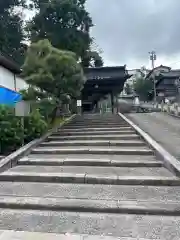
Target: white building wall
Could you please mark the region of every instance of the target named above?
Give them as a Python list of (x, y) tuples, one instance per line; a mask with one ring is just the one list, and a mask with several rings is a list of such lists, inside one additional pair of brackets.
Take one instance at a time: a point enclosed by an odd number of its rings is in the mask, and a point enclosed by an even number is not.
[(19, 90), (28, 88), (28, 86), (26, 82), (24, 80), (18, 76), (17, 76), (14, 74), (9, 70), (1, 66), (0, 67), (0, 86), (2, 86), (12, 90), (21, 91)]
[(16, 76), (16, 91), (19, 91), (23, 89), (27, 89), (28, 88), (28, 84), (21, 78), (18, 76)]
[(7, 69), (1, 66), (0, 67), (0, 85), (10, 89), (15, 90), (15, 77), (13, 73)]

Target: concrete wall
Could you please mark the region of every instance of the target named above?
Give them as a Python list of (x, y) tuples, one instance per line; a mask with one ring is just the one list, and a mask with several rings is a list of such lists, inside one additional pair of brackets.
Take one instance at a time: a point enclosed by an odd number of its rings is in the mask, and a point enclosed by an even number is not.
[(13, 73), (7, 69), (1, 66), (0, 67), (0, 85), (6, 87), (10, 89), (15, 90), (15, 77)]
[(28, 84), (21, 78), (18, 76), (16, 76), (16, 91), (21, 91), (19, 90), (24, 89), (28, 88)]
[(19, 90), (27, 88), (28, 86), (24, 80), (18, 76), (17, 76), (9, 70), (1, 66), (0, 67), (0, 86), (3, 86), (12, 90), (14, 90), (19, 91)]

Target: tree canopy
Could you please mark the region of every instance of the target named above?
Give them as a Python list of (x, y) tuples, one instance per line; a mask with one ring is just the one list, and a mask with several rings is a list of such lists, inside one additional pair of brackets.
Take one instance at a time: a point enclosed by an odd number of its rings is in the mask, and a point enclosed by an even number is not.
[(0, 31), (1, 32), (0, 37), (0, 52), (5, 55), (10, 57), (16, 61), (17, 63), (22, 64), (24, 60), (23, 58), (26, 47), (23, 43), (24, 38), (23, 23), (21, 13), (19, 9), (24, 7), (24, 0), (8, 0), (4, 1), (0, 1)]
[(129, 83), (126, 83), (124, 87), (124, 90), (127, 95), (132, 94), (132, 88)]
[(67, 96), (73, 97), (75, 98), (79, 96), (85, 80), (81, 66), (77, 61), (76, 55), (73, 52), (60, 50), (56, 48), (54, 48), (48, 40), (41, 40), (36, 43), (33, 43), (29, 48), (27, 52), (27, 56), (25, 62), (23, 66), (23, 75), (28, 84), (37, 88), (41, 90), (41, 92), (46, 92), (47, 95), (55, 97), (57, 101), (63, 99)]
[(102, 67), (103, 65), (103, 60), (99, 53), (96, 51), (87, 51), (82, 60), (82, 63), (83, 67)]
[(48, 39), (52, 44), (56, 48), (64, 50), (68, 50), (76, 53), (78, 57), (83, 58), (90, 46), (92, 39), (89, 33), (90, 29), (93, 25), (92, 20), (85, 8), (85, 0), (65, 0), (61, 1), (57, 0), (32, 0), (32, 7), (36, 10), (36, 14), (33, 18), (29, 23), (27, 27), (29, 33), (29, 37), (32, 42), (44, 39)]
[(147, 100), (149, 96), (152, 91), (153, 87), (153, 84), (151, 80), (146, 79), (142, 78), (138, 78), (135, 82), (134, 85), (134, 89), (136, 93), (137, 93), (142, 100)]
[[(90, 30), (93, 25), (91, 18), (85, 7), (86, 0), (28, 0), (30, 1), (22, 0), (8, 0), (0, 2), (0, 29), (1, 33), (0, 38), (0, 52), (7, 56), (11, 57), (13, 59), (22, 66), (24, 61), (24, 57), (27, 50), (26, 39), (30, 44), (47, 38), (55, 48), (71, 51), (75, 53), (83, 66), (102, 66), (103, 62), (99, 52), (95, 50), (91, 51), (91, 45), (94, 41), (90, 34)], [(28, 21), (24, 19), (25, 12), (23, 10), (29, 7), (32, 12), (34, 17), (30, 18)]]

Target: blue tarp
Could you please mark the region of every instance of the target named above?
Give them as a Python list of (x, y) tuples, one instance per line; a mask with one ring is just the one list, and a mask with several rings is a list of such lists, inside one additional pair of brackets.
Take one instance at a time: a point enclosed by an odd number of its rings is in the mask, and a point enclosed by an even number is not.
[(1, 86), (0, 87), (0, 104), (10, 105), (14, 105), (16, 103), (22, 100), (22, 97), (20, 93), (14, 91), (7, 88), (5, 88)]

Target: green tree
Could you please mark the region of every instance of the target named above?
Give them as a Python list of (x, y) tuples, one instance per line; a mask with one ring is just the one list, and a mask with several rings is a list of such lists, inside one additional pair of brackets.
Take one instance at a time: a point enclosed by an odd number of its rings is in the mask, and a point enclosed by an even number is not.
[(0, 51), (1, 53), (14, 59), (17, 63), (22, 64), (24, 59), (23, 59), (26, 48), (26, 45), (22, 43), (24, 39), (23, 24), (23, 23), (20, 10), (21, 8), (21, 11), (24, 6), (24, 0), (8, 0), (4, 1), (0, 1), (0, 31), (1, 32), (0, 37)]
[(77, 98), (81, 93), (85, 78), (80, 64), (77, 61), (76, 55), (69, 51), (63, 51), (53, 47), (48, 40), (41, 40), (36, 43), (33, 43), (29, 48), (27, 52), (27, 56), (25, 62), (23, 66), (23, 76), (27, 82), (27, 83), (36, 88), (44, 94), (46, 93), (47, 97), (53, 97), (56, 101), (56, 109), (54, 109), (53, 119), (58, 107), (62, 102), (66, 102), (68, 98)]
[(85, 8), (86, 0), (50, 0), (32, 0), (31, 7), (36, 10), (36, 14), (30, 22), (28, 23), (27, 28), (29, 35), (30, 40), (33, 42), (44, 39), (48, 39), (54, 47), (64, 50), (68, 50), (76, 53), (79, 58), (83, 59), (89, 49), (92, 39), (89, 33), (90, 29), (93, 25), (92, 20), (89, 15)]
[(131, 87), (127, 82), (124, 87), (124, 90), (127, 95), (132, 94), (132, 88)]
[(87, 51), (82, 60), (82, 63), (83, 67), (102, 67), (103, 65), (103, 60), (99, 53), (96, 51)]
[(151, 93), (153, 88), (153, 84), (151, 80), (146, 79), (142, 78), (138, 78), (135, 82), (134, 85), (134, 89), (135, 91), (139, 96), (141, 100), (148, 100), (148, 98), (150, 94)]

